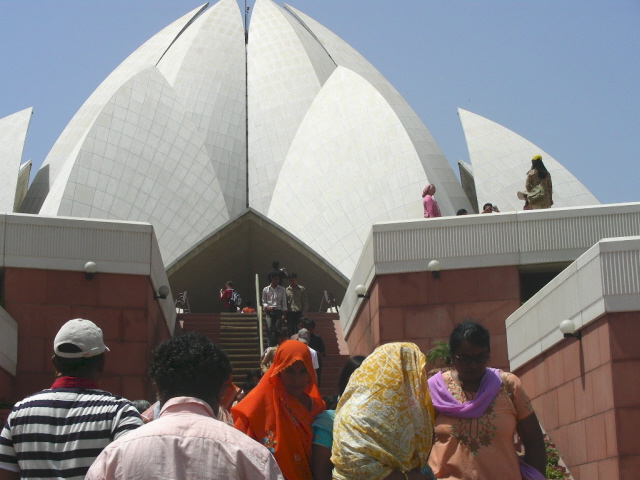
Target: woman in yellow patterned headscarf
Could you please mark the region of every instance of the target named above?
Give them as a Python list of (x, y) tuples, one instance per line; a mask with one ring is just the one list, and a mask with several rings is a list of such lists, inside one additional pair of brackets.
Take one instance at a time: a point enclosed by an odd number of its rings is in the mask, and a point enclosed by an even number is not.
[(428, 466), (428, 459), (433, 437), (433, 409), (427, 387), (425, 356), (414, 343), (390, 343), (378, 347), (353, 374), (336, 410), (333, 433), (334, 437), (331, 459), (334, 465), (333, 478), (340, 480), (377, 480), (397, 478), (414, 480), (434, 478)]

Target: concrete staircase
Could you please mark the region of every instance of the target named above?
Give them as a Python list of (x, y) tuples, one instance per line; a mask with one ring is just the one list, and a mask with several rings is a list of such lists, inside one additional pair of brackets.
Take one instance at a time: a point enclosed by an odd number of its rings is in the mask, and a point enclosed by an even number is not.
[[(266, 346), (266, 324), (263, 323), (264, 341), (264, 348), (260, 348), (258, 339), (257, 316), (253, 314), (236, 314), (230, 313), (206, 314), (184, 313), (177, 316), (184, 331), (197, 331), (202, 333), (224, 350), (229, 357), (233, 367), (233, 374), (234, 382), (239, 386), (244, 380), (248, 371), (259, 368), (260, 355)], [(320, 389), (322, 395), (333, 395), (337, 393), (337, 386), (339, 375), (343, 365), (349, 357), (338, 320), (338, 314), (320, 313), (308, 313), (307, 316), (315, 321), (316, 325), (315, 334), (320, 336), (325, 343), (326, 355), (322, 361), (323, 366)]]
[(252, 370), (259, 369), (260, 359), (262, 351), (259, 346), (259, 338), (257, 314), (245, 314), (223, 313), (220, 316), (220, 334), (219, 345), (228, 355), (233, 367), (233, 373), (234, 383), (240, 387), (248, 372)]
[(336, 313), (306, 313), (307, 317), (314, 320), (316, 327), (314, 333), (322, 338), (324, 342), (326, 352), (326, 356), (322, 359), (322, 367), (320, 390), (322, 395), (333, 395), (337, 394), (338, 384), (338, 380), (342, 367), (349, 358), (339, 322), (339, 315)]
[(184, 331), (197, 331), (203, 334), (213, 342), (219, 345), (228, 355), (232, 365), (234, 382), (239, 386), (244, 382), (246, 375), (250, 370), (259, 369), (261, 351), (258, 344), (259, 337), (256, 314), (225, 313), (211, 314), (190, 314), (179, 314), (178, 318)]

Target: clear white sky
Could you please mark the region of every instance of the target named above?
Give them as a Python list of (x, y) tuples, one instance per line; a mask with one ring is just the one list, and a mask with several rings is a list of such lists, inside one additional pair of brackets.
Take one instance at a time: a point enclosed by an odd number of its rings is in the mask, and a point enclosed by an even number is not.
[[(457, 159), (469, 160), (457, 113), (458, 106), (478, 114), (509, 128), (539, 146), (570, 170), (602, 203), (639, 201), (640, 153), (640, 0), (290, 0), (290, 4), (326, 26), (355, 48), (377, 68), (407, 100), (431, 132), (456, 171)], [(124, 59), (157, 31), (199, 5), (199, 1), (181, 0), (0, 0), (0, 118), (31, 106), (35, 108), (22, 160), (32, 159), (37, 170), (64, 127), (93, 90)]]

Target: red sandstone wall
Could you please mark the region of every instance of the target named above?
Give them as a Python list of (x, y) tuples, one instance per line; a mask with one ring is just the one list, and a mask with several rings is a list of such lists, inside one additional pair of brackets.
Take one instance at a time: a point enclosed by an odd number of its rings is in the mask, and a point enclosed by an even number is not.
[(454, 326), (470, 316), (491, 331), (492, 366), (508, 369), (505, 319), (520, 306), (520, 286), (518, 270), (516, 266), (498, 267), (443, 271), (439, 279), (434, 279), (429, 272), (425, 272), (384, 275), (377, 276), (371, 289), (370, 299), (364, 302), (354, 321), (354, 326), (346, 338), (351, 355), (368, 354), (378, 345), (396, 341), (410, 341), (416, 343), (425, 354), (437, 340), (447, 340)]
[[(640, 312), (628, 312), (611, 314), (607, 315), (609, 326), (609, 342), (611, 350), (612, 372), (612, 381), (615, 409), (615, 421), (619, 461), (620, 479), (632, 478), (639, 475), (640, 469), (640, 447), (638, 427), (640, 423), (640, 328)], [(593, 388), (601, 388), (597, 384)]]
[(583, 329), (582, 340), (567, 339), (516, 371), (532, 401), (541, 423), (560, 452), (576, 480), (636, 478), (640, 467), (640, 450), (637, 427), (640, 423), (640, 341), (640, 332), (637, 328), (640, 312), (608, 314)]
[(106, 355), (105, 373), (100, 383), (103, 389), (130, 399), (153, 398), (152, 390), (147, 379), (148, 362), (151, 349), (170, 334), (153, 295), (149, 279), (145, 276), (97, 273), (92, 280), (85, 279), (84, 273), (63, 271), (7, 268), (4, 275), (5, 308), (18, 324), (18, 364), (12, 400), (15, 401), (50, 385), (53, 380), (53, 368), (50, 360), (53, 353), (53, 340), (58, 330), (67, 320), (80, 317), (92, 320), (103, 330), (105, 341), (110, 350)]

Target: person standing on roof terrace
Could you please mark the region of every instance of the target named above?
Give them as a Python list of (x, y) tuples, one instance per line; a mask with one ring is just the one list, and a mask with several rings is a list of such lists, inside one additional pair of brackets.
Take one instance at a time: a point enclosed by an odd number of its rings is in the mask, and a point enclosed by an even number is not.
[(531, 209), (549, 209), (553, 204), (553, 191), (551, 175), (546, 168), (540, 155), (535, 155), (532, 159), (531, 169), (527, 172), (525, 184), (525, 192), (518, 192), (518, 198), (525, 200), (526, 204)]
[(437, 203), (433, 197), (436, 191), (436, 187), (432, 184), (428, 184), (423, 190), (422, 194), (423, 202), (424, 218), (432, 218), (441, 217), (441, 213), (439, 207)]

